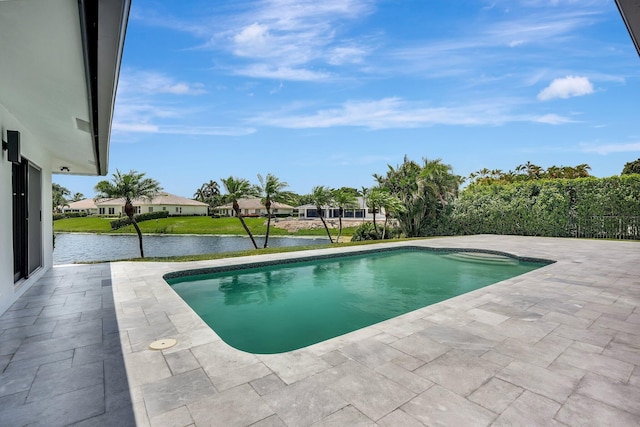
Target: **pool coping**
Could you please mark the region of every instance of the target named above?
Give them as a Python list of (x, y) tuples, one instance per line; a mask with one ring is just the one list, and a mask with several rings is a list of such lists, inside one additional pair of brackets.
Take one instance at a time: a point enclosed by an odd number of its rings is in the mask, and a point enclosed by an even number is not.
[(435, 248), (416, 245), (404, 245), (400, 246), (365, 248), (342, 253), (316, 254), (298, 258), (288, 258), (279, 260), (259, 261), (250, 261), (243, 263), (212, 267), (204, 267), (200, 268), (175, 271), (163, 275), (163, 279), (168, 280), (186, 277), (201, 275), (236, 271), (246, 269), (266, 267), (278, 265), (287, 265), (322, 260), (328, 260), (353, 256), (399, 251), (403, 250), (416, 251), (439, 252), (451, 252), (482, 253), (502, 256), (525, 262), (541, 263), (549, 265), (555, 262), (554, 260), (539, 258), (534, 258), (514, 255), (507, 252), (492, 250), (486, 250), (474, 248)]
[[(621, 357), (606, 352), (620, 336), (639, 344), (633, 321), (639, 316), (640, 286), (635, 279), (640, 273), (637, 261), (640, 250), (639, 243), (481, 235), (385, 243), (367, 249), (386, 249), (407, 246), (487, 252), (500, 252), (521, 258), (555, 260), (553, 264), (300, 350), (274, 355), (251, 355), (226, 345), (162, 279), (165, 274), (178, 270), (194, 270), (338, 255), (362, 251), (359, 247), (317, 249), (301, 252), (182, 263), (142, 263), (120, 262), (111, 264), (114, 301), (137, 425), (154, 425), (164, 419), (180, 418), (197, 425), (212, 423), (246, 425), (262, 422), (277, 425), (306, 425), (316, 422), (352, 419), (392, 426), (401, 420), (428, 423), (436, 417), (460, 417), (466, 414), (477, 424), (513, 419), (524, 405), (557, 408), (544, 420), (567, 423), (575, 408), (589, 398), (609, 412), (634, 418), (640, 415), (623, 402), (612, 402), (592, 391), (597, 383), (615, 389), (623, 383), (627, 394), (640, 399), (640, 371), (623, 352)], [(627, 376), (616, 384), (595, 364), (609, 360)], [(481, 377), (465, 387), (447, 379), (446, 373), (455, 366), (471, 378)], [(530, 349), (552, 346), (555, 359), (529, 360), (523, 349)], [(441, 401), (444, 395), (459, 403), (461, 410), (447, 414), (427, 402)], [(176, 347), (161, 351), (148, 350), (150, 342), (167, 337), (178, 339)], [(432, 358), (411, 347), (411, 339), (443, 351)], [(496, 402), (498, 385), (515, 395), (503, 409)], [(584, 351), (595, 366), (575, 362), (575, 351)], [(315, 409), (291, 407), (302, 394)], [(617, 304), (627, 317), (608, 312)], [(538, 385), (527, 379), (533, 371), (539, 375)], [(583, 308), (567, 315), (576, 304)]]

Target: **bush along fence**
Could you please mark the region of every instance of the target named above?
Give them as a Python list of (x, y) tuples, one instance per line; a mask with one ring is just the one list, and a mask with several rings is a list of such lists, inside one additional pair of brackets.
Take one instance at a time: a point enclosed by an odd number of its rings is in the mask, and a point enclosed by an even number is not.
[(640, 175), (624, 175), (619, 177), (540, 180), (509, 184), (474, 185), (464, 190), (453, 204), (449, 222), (442, 228), (452, 234), (503, 234), (560, 237), (578, 237), (640, 240)]
[(54, 213), (53, 216), (53, 221), (54, 221), (62, 219), (71, 218), (86, 217), (88, 213), (84, 212), (68, 212), (64, 213)]
[[(159, 211), (157, 212), (152, 212), (135, 215), (135, 219), (138, 223), (154, 219), (166, 218), (170, 215), (168, 211)], [(111, 230), (116, 230), (131, 224), (129, 217), (124, 217), (110, 222)]]

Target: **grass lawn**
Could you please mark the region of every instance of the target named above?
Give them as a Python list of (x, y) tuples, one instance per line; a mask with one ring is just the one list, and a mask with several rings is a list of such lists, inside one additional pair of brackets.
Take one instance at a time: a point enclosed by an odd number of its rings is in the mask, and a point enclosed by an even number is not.
[[(199, 216), (192, 217), (170, 217), (146, 221), (139, 223), (142, 232), (146, 234), (206, 234), (229, 235), (247, 235), (238, 218), (215, 218)], [(113, 218), (85, 217), (83, 218), (70, 218), (54, 221), (54, 232), (80, 232), (121, 234), (122, 233), (135, 233), (133, 226), (127, 226), (112, 232), (110, 225)], [(270, 236), (326, 236), (325, 229), (304, 229), (294, 233), (274, 227), (273, 221), (270, 231)], [(266, 234), (265, 218), (245, 218), (245, 222), (253, 234), (258, 235)], [(342, 236), (352, 236), (356, 227), (343, 227)], [(337, 230), (332, 230), (332, 236), (337, 236)]]

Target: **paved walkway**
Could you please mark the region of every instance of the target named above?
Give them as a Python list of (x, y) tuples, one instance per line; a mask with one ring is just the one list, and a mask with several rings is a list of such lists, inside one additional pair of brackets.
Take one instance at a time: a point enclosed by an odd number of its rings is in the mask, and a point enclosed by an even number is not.
[[(186, 263), (118, 263), (54, 268), (0, 318), (0, 425), (79, 425), (204, 426), (324, 426), (503, 425), (640, 426), (640, 243), (502, 236), (468, 236), (408, 242), (430, 247), (471, 248), (504, 251), (516, 255), (557, 260), (552, 265), (301, 350), (277, 355), (253, 355), (230, 348), (161, 280), (166, 272), (211, 266), (305, 256), (326, 251), (346, 252), (354, 249), (342, 248), (237, 259)], [(160, 338), (177, 338), (178, 346), (162, 351), (148, 350), (149, 343)]]

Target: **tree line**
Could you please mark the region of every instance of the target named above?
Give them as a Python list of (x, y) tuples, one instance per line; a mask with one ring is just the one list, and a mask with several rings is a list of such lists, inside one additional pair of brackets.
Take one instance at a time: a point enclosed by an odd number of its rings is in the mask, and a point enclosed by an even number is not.
[[(462, 219), (460, 209), (475, 205), (474, 213), (480, 206), (466, 198), (459, 207), (457, 214), (453, 212), (454, 203), (458, 201), (459, 188), (466, 179), (453, 173), (451, 165), (443, 163), (441, 159), (431, 160), (424, 157), (420, 163), (404, 157), (403, 163), (395, 166), (389, 165), (385, 174), (373, 174), (376, 185), (359, 189), (348, 187), (334, 189), (323, 185), (315, 186), (309, 195), (300, 195), (286, 190), (288, 183), (271, 174), (257, 176), (259, 184), (251, 184), (249, 180), (232, 176), (221, 179), (226, 194), (221, 194), (219, 183), (213, 180), (203, 184), (194, 194), (194, 198), (215, 207), (229, 202), (256, 250), (258, 246), (241, 213), (238, 201), (244, 198), (259, 197), (267, 212), (267, 224), (264, 248), (268, 246), (272, 214), (271, 207), (273, 202), (281, 202), (295, 205), (314, 204), (330, 241), (335, 243), (322, 212), (326, 206), (338, 209), (339, 230), (336, 242), (342, 234), (342, 221), (345, 210), (358, 208), (357, 197), (363, 197), (363, 209), (369, 208), (373, 214), (373, 222), (363, 224), (357, 235), (369, 239), (386, 239), (389, 235), (388, 221), (393, 218), (398, 225), (397, 234), (407, 237), (416, 237), (455, 232), (451, 227), (452, 218)], [(470, 174), (468, 190), (483, 187), (498, 188), (490, 191), (466, 191), (470, 194), (497, 194), (504, 188), (526, 182), (557, 180), (572, 180), (590, 177), (588, 164), (581, 164), (574, 167), (552, 166), (545, 169), (528, 161), (509, 172), (484, 169)], [(141, 257), (144, 257), (141, 233), (134, 216), (133, 199), (152, 199), (161, 189), (159, 182), (133, 170), (126, 174), (116, 170), (111, 181), (105, 180), (96, 183), (96, 199), (108, 197), (125, 199), (125, 212), (138, 234)], [(63, 207), (70, 193), (68, 189), (53, 183), (53, 207)], [(625, 164), (622, 175), (640, 174), (640, 159)], [(383, 226), (379, 227), (376, 221), (376, 213), (383, 210), (386, 214)], [(533, 185), (529, 197), (536, 197), (540, 191), (538, 186)], [(571, 186), (565, 186), (570, 206), (575, 203), (571, 201)], [(76, 192), (74, 199), (82, 199), (83, 195)], [(485, 206), (492, 201), (487, 199), (480, 204)], [(516, 202), (521, 208), (528, 203)]]

